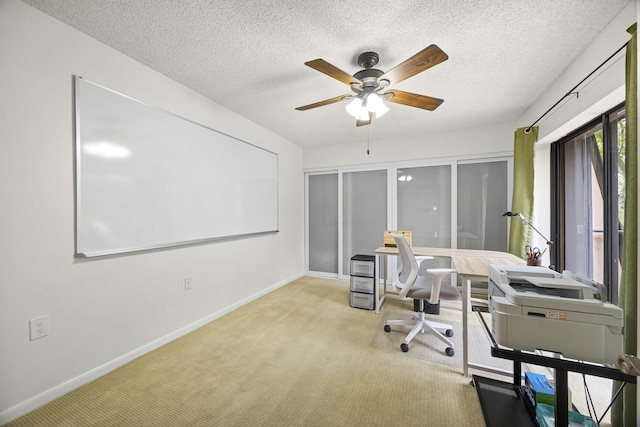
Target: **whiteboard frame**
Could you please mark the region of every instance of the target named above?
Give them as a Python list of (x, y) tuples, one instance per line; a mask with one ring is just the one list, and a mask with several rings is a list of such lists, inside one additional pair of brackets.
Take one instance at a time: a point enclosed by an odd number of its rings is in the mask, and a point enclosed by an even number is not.
[[(81, 76), (75, 75), (74, 80), (74, 148), (75, 214), (74, 258), (87, 258), (163, 249), (245, 238), (278, 233), (279, 229), (279, 157), (277, 153), (268, 150), (194, 121), (141, 101), (137, 99), (104, 86), (98, 83), (88, 80)], [(275, 217), (275, 228), (262, 231), (232, 234), (163, 242), (153, 244), (125, 247), (112, 248), (101, 250), (84, 250), (80, 246), (82, 232), (80, 224), (82, 224), (82, 150), (83, 144), (81, 132), (80, 82), (85, 82), (151, 109), (178, 119), (228, 138), (234, 141), (274, 155), (276, 168), (275, 182), (276, 208)]]

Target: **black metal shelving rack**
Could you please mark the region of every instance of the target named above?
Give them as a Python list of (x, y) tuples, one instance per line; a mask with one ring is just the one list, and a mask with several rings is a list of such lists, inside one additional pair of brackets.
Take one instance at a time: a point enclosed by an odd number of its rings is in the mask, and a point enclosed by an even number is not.
[(537, 426), (534, 415), (524, 402), (521, 381), (521, 362), (553, 368), (555, 372), (555, 416), (556, 426), (568, 426), (568, 405), (559, 403), (568, 401), (568, 372), (574, 372), (611, 379), (625, 383), (636, 383), (636, 377), (625, 374), (616, 368), (603, 365), (567, 359), (563, 359), (512, 349), (500, 347), (496, 342), (483, 317), (478, 313), (480, 319), (491, 341), (491, 356), (513, 361), (513, 383), (509, 383), (473, 375), (473, 380), (482, 408), (485, 421), (488, 427), (500, 427), (508, 425), (529, 426)]

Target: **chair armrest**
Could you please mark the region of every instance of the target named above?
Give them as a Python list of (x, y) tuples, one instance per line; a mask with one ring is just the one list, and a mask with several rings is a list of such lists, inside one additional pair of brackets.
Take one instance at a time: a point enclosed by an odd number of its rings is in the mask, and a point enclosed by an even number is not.
[(432, 269), (427, 269), (426, 272), (434, 276), (430, 298), (428, 303), (435, 304), (439, 303), (440, 296), (441, 282), (443, 277), (448, 274), (452, 274), (458, 272), (454, 269), (450, 268), (434, 268)]
[(423, 261), (426, 261), (436, 259), (432, 256), (414, 256), (418, 265), (418, 269), (419, 271), (421, 270)]

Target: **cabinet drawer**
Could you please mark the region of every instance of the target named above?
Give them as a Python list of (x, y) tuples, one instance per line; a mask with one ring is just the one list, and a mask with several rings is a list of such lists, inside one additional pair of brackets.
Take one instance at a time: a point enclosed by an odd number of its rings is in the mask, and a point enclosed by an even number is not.
[(350, 274), (353, 275), (372, 277), (374, 276), (374, 269), (375, 261), (367, 261), (357, 260), (351, 259), (350, 264)]
[(369, 294), (354, 292), (350, 292), (350, 303), (351, 307), (372, 310), (375, 308), (374, 294)]
[(352, 292), (373, 293), (374, 291), (374, 277), (370, 277), (350, 276), (350, 289)]

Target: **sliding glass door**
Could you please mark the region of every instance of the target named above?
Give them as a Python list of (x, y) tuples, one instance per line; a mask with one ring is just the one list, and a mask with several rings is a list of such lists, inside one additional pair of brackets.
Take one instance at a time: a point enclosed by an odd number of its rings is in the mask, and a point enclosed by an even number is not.
[(428, 165), (390, 166), (368, 170), (321, 171), (307, 174), (307, 231), (308, 273), (342, 278), (349, 275), (350, 258), (357, 254), (372, 254), (383, 243), (384, 230), (403, 230), (412, 232), (412, 245), (427, 247), (454, 247), (506, 251), (508, 222), (501, 215), (508, 210), (510, 157), (458, 161), (450, 160)]
[(358, 254), (372, 254), (381, 244), (384, 232), (387, 228), (387, 170), (376, 170), (374, 171), (348, 172), (343, 174), (343, 193), (342, 197), (343, 225), (343, 274), (349, 274), (349, 261), (352, 256)]

